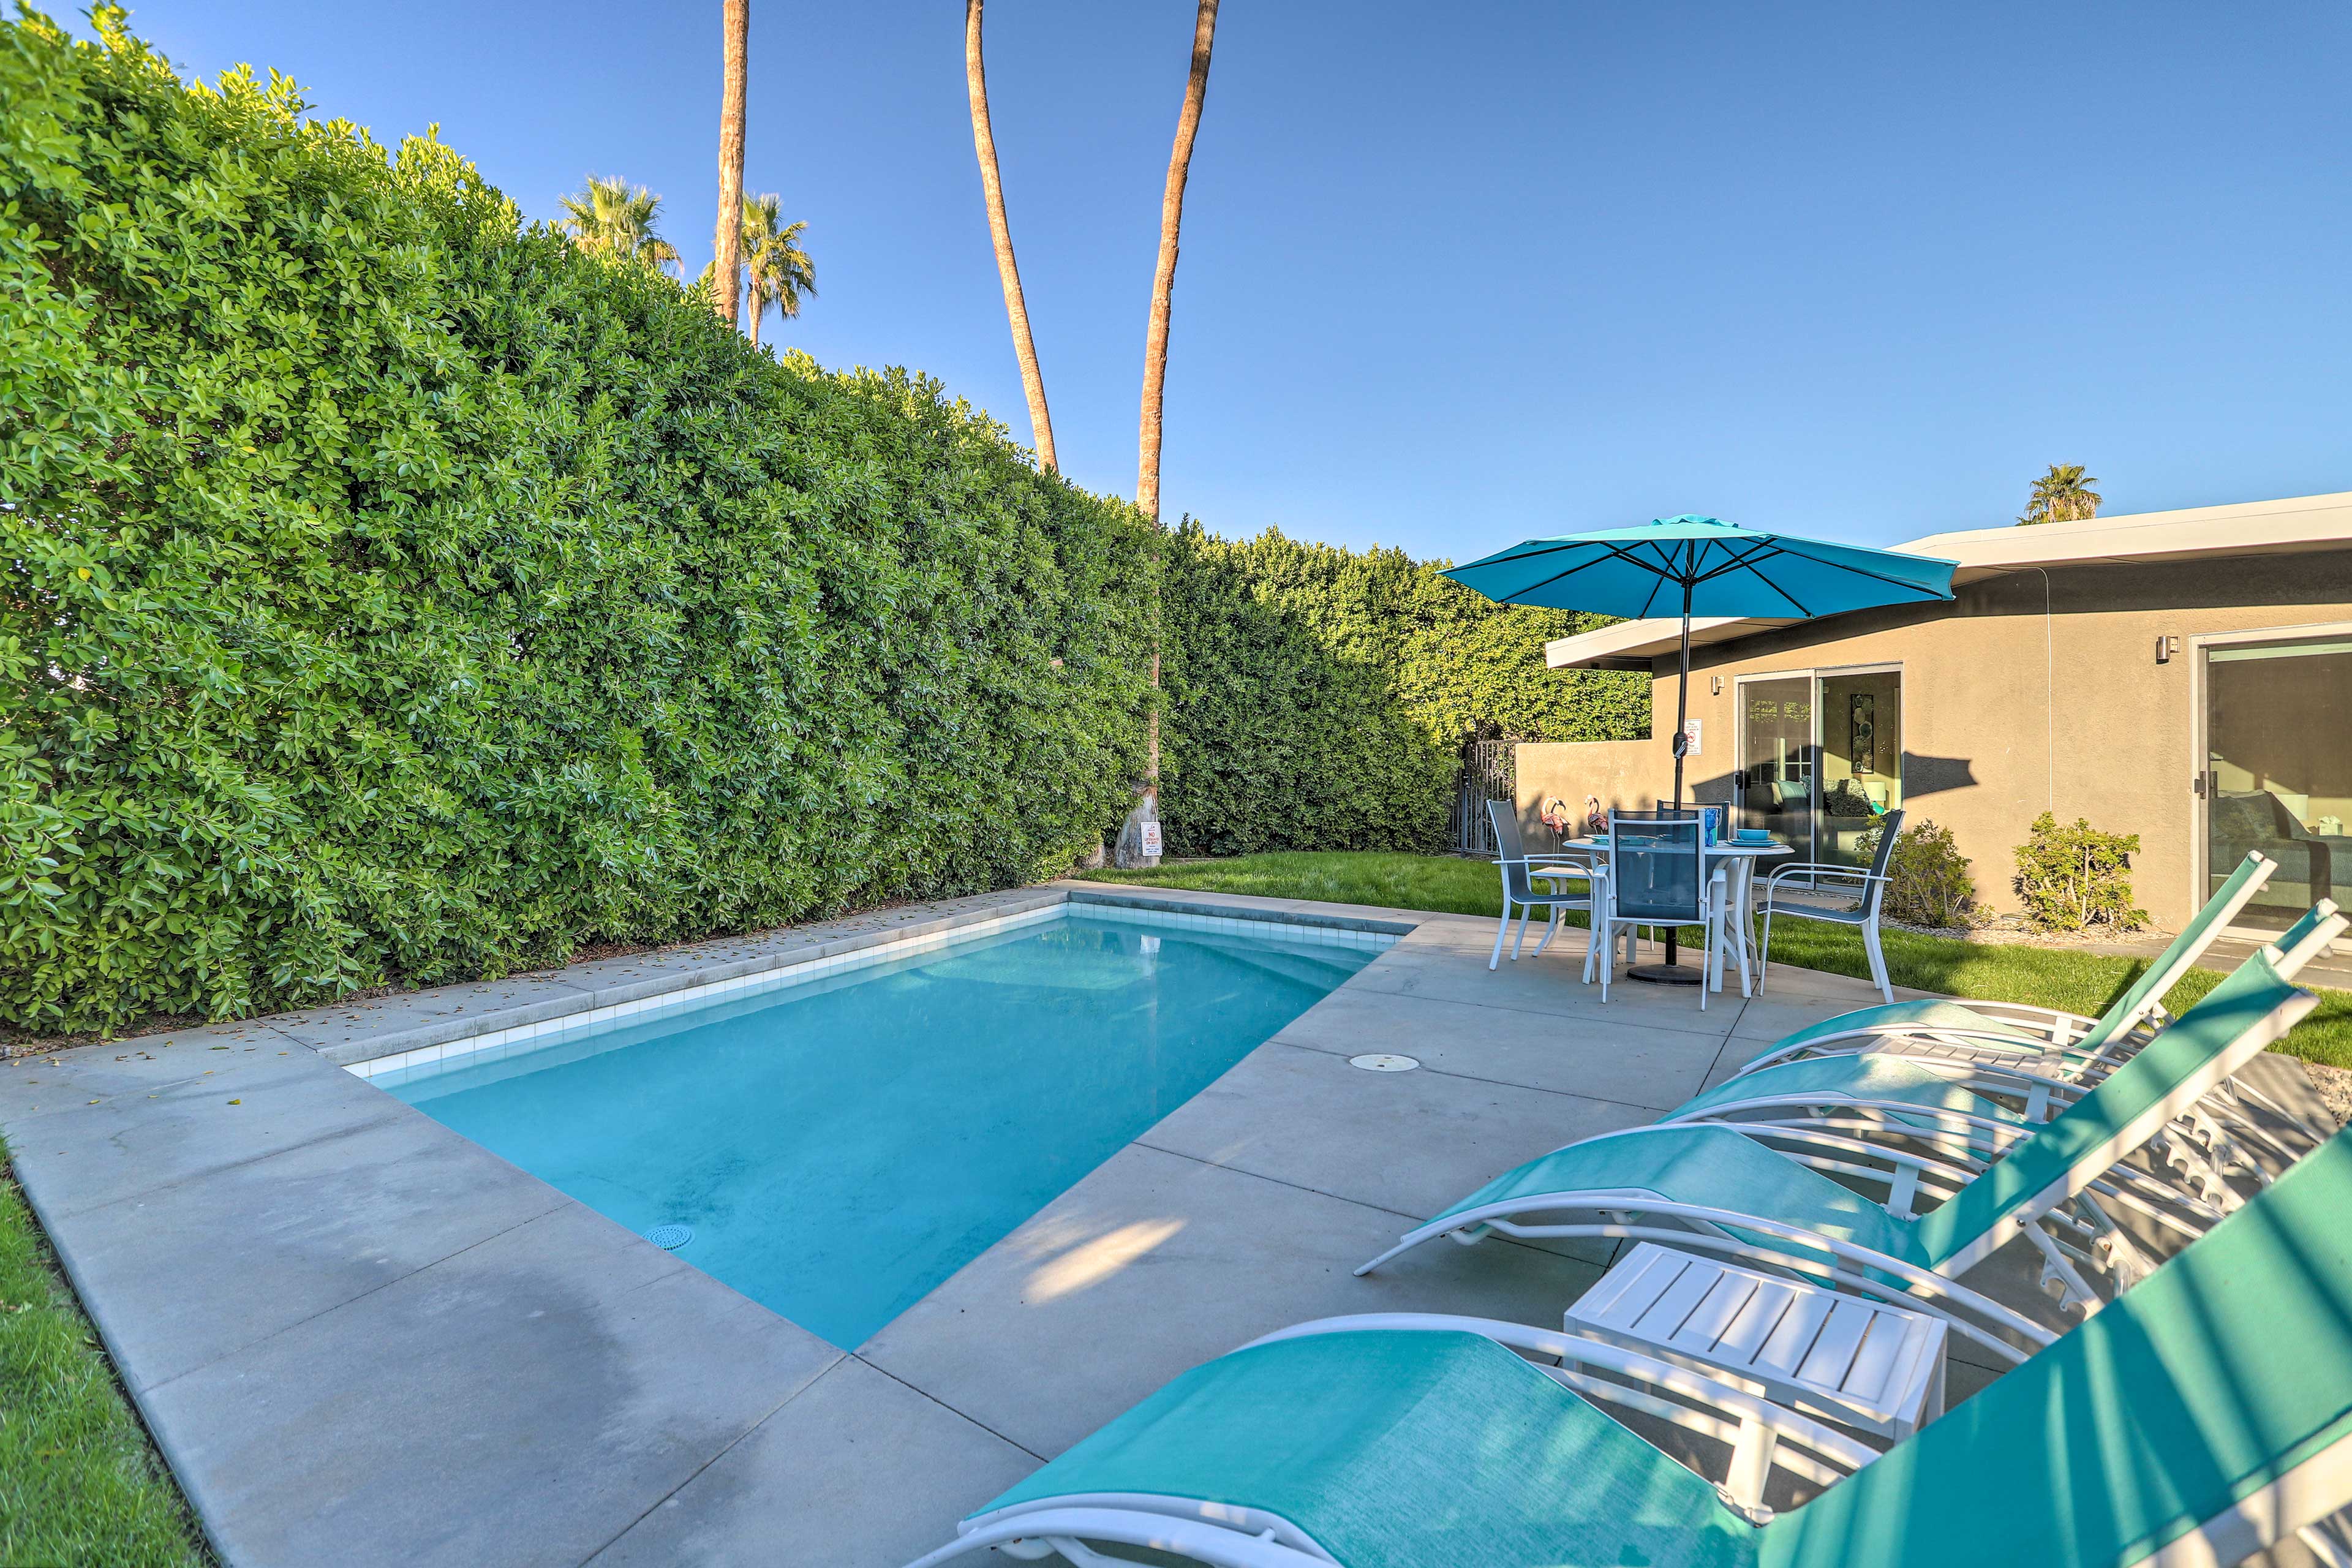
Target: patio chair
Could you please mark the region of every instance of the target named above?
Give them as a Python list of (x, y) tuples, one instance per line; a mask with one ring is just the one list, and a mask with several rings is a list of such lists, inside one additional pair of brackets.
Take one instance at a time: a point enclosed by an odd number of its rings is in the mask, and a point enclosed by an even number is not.
[(2109, 1054), (2141, 1024), (2163, 1021), (2162, 1000), (2267, 881), (2276, 866), (2259, 853), (2249, 853), (2175, 939), (2097, 1018), (2023, 1004), (1982, 1000), (1911, 999), (1850, 1011), (1787, 1035), (1741, 1069), (1749, 1072), (1802, 1055), (1906, 1048), (1906, 1041), (1948, 1042), (1949, 1048), (1917, 1053), (1964, 1056), (1975, 1051), (2003, 1058), (2063, 1050), (2094, 1058)]
[[(2215, 1216), (2210, 1205), (2178, 1193), (2154, 1203), (2147, 1184), (2117, 1168), (2284, 1033), (2315, 1004), (2288, 978), (2346, 927), (2344, 917), (2331, 914), (2295, 952), (2264, 948), (2130, 1060), (1923, 1215), (1915, 1210), (1923, 1184), (1948, 1171), (1947, 1163), (1854, 1139), (1798, 1128), (1671, 1122), (1598, 1135), (1522, 1164), (1466, 1196), (1356, 1270), (1361, 1275), (1441, 1235), (1468, 1244), (1496, 1233), (1521, 1238), (1593, 1237), (1653, 1240), (1701, 1252), (1723, 1252), (1937, 1314), (1959, 1333), (2013, 1361), (2050, 1336), (2018, 1312), (1957, 1282), (1969, 1270), (2021, 1235), (2042, 1256), (2042, 1280), (2064, 1307), (2096, 1311), (2101, 1300), (2082, 1270), (2104, 1271), (2118, 1293), (2147, 1275), (2150, 1258), (2102, 1206), (2119, 1203), (2189, 1236)], [(1885, 1189), (1876, 1202), (1847, 1184), (1858, 1182)]]
[[(1559, 931), (1566, 911), (1597, 910), (1605, 872), (1584, 852), (1531, 856), (1525, 850), (1517, 813), (1509, 802), (1490, 801), (1486, 805), (1496, 842), (1503, 892), (1502, 918), (1488, 968), (1497, 968), (1506, 938), (1509, 933), (1515, 906), (1518, 908), (1519, 935), (1511, 945), (1511, 957), (1517, 961), (1530, 911), (1538, 907), (1548, 910), (1548, 928), (1536, 953), (1540, 955)], [(1562, 885), (1538, 885), (1535, 870), (1541, 867), (1580, 868), (1588, 883), (1583, 894), (1570, 894)]]
[[(1610, 816), (1608, 877), (1601, 892), (1605, 908), (1594, 917), (1592, 936), (1587, 950), (1585, 979), (1590, 984), (1598, 964), (1602, 1001), (1606, 1003), (1619, 931), (1696, 924), (1705, 932), (1698, 1005), (1706, 1010), (1728, 898), (1727, 872), (1722, 867), (1707, 871), (1701, 810), (1662, 808), (1654, 812), (1612, 811)], [(1744, 953), (1740, 963), (1743, 997), (1748, 994), (1748, 973)]]
[[(1867, 871), (1828, 862), (1801, 862), (1774, 868), (1767, 879), (1761, 903), (1763, 928), (1757, 973), (1757, 992), (1762, 993), (1769, 970), (1770, 936), (1774, 916), (1822, 921), (1860, 931), (1873, 979), (1888, 1004), (1895, 1001), (1879, 935), (1880, 914), (1888, 879), (1886, 869), (1906, 815), (1899, 809), (1878, 816), (1879, 839)], [(1854, 902), (1842, 909), (1818, 903), (1785, 902), (1784, 880), (1801, 877), (1816, 890), (1825, 882), (1833, 884), (1832, 892), (1853, 896)]]
[[(2352, 1496), (2352, 1253), (2341, 1216), (2352, 1208), (2352, 1133), (2336, 1139), (2126, 1298), (1882, 1455), (1711, 1376), (1570, 1335), (1477, 1320), (1398, 1315), (1325, 1320), (1282, 1331), (1189, 1371), (959, 1523), (959, 1539), (909, 1566), (933, 1568), (990, 1546), (1101, 1568), (1133, 1561), (1097, 1546), (1142, 1547), (1221, 1568), (1523, 1568), (1629, 1563), (1770, 1568), (2122, 1568), (2231, 1564), (2297, 1533), (2327, 1558)], [(1730, 1450), (1720, 1483), (1679, 1463), (1601, 1410), (1607, 1404), (1713, 1437)], [(1761, 1501), (1774, 1469), (1820, 1489), (1777, 1513)]]

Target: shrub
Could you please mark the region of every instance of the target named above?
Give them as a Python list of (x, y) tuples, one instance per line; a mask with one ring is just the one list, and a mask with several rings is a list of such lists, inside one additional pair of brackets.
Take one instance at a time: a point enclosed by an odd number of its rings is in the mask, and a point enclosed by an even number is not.
[(982, 416), (907, 374), (832, 375), (754, 351), (669, 281), (589, 257), (533, 225), (437, 140), (410, 139), (391, 161), (362, 131), (308, 121), (290, 84), (233, 72), (215, 89), (185, 86), (100, 7), (101, 45), (74, 44), (37, 15), (0, 26), (0, 1017), (46, 1028), (115, 1026), (154, 1010), (247, 1015), (388, 981), (432, 982), (561, 961), (583, 941), (659, 942), (772, 924), (888, 900), (1007, 886), (1062, 868), (1122, 813), (1140, 767), (1155, 536), (1129, 508), (1041, 474)]
[(2138, 836), (2108, 834), (2092, 828), (2085, 818), (2063, 827), (2046, 810), (2034, 821), (2028, 842), (2016, 847), (2016, 888), (2028, 925), (2040, 931), (2081, 932), (2098, 925), (2118, 932), (2135, 930), (2147, 921), (2146, 912), (2133, 905), (2128, 857), (2139, 849)]
[(1194, 855), (1288, 849), (1435, 849), (1443, 845), (1464, 741), (1476, 735), (1530, 740), (1601, 739), (1646, 732), (1650, 682), (1639, 673), (1553, 671), (1543, 664), (1543, 642), (1601, 622), (1565, 612), (1497, 605), (1393, 548), (1360, 552), (1292, 540), (1271, 529), (1255, 540), (1223, 541), (1189, 518), (1167, 538), (1163, 597), (1167, 753), (1161, 805), (1171, 853)]
[(1180, 851), (1436, 846), (1461, 740), (1472, 731), (1562, 740), (1634, 732), (1647, 718), (1644, 677), (1546, 670), (1540, 643), (1591, 623), (1557, 611), (1499, 609), (1401, 553), (1155, 531), (1128, 505), (1042, 474), (988, 419), (906, 372), (835, 374), (754, 351), (679, 287), (635, 266), (604, 264), (519, 211), (433, 135), (385, 151), (348, 122), (319, 123), (283, 78), (185, 86), (102, 5), (84, 45), (34, 13), (0, 26), (0, 1021), (47, 1029), (116, 1026), (156, 1011), (244, 1016), (384, 983), (433, 984), (562, 961), (584, 942), (667, 942), (1025, 881), (1062, 869), (1122, 816), (1142, 769), (1150, 646), (1165, 636), (1169, 840)]
[[(1941, 930), (1972, 924), (1975, 889), (1970, 859), (1958, 851), (1952, 831), (1924, 817), (1903, 829), (1889, 858), (1883, 912), (1889, 918), (1907, 925)], [(1874, 856), (1882, 826), (1874, 826), (1857, 837), (1857, 851), (1865, 860)]]

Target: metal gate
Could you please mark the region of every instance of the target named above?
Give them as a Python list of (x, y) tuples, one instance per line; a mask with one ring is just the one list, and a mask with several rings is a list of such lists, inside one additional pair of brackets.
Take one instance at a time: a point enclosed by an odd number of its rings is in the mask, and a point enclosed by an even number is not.
[(1453, 816), (1452, 847), (1458, 853), (1492, 858), (1498, 851), (1486, 807), (1488, 801), (1516, 801), (1515, 742), (1480, 741), (1467, 743), (1463, 751)]

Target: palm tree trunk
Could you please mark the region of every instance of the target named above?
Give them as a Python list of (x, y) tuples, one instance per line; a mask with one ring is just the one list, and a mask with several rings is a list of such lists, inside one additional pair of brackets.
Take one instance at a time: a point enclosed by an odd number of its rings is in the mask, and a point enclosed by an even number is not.
[(1160, 240), (1149, 320), (1141, 407), (1137, 506), (1156, 522), (1159, 519), (1162, 407), (1173, 282), (1177, 265), (1182, 205), (1192, 155), (1205, 95), (1219, 0), (1198, 0), (1195, 35), (1188, 81), (1163, 195)]
[(1034, 444), (1042, 468), (1054, 471), (1057, 465), (1048, 408), (1006, 216), (988, 105), (982, 55), (982, 0), (967, 0), (965, 54), (971, 114), (982, 187), (1008, 317), (1031, 419)]
[(722, 0), (724, 65), (719, 163), (719, 184), (718, 217), (715, 229), (713, 286), (719, 315), (732, 327), (738, 323), (740, 272), (748, 39), (748, 0)]
[[(1149, 319), (1139, 425), (1139, 475), (1135, 503), (1156, 525), (1160, 520), (1160, 487), (1164, 386), (1173, 283), (1179, 253), (1182, 205), (1191, 160), (1205, 96), (1219, 0), (1198, 0), (1191, 65), (1163, 196), (1160, 239)], [(1160, 731), (1157, 693), (1160, 686), (1160, 647), (1155, 636), (1150, 679), (1154, 698), (1148, 727), (1146, 797), (1137, 815), (1155, 821), (1160, 768)], [(1144, 863), (1156, 863), (1156, 857), (1145, 857)]]
[(767, 302), (755, 281), (749, 292), (748, 306), (749, 310), (748, 334), (750, 346), (756, 351), (759, 345), (761, 326)]

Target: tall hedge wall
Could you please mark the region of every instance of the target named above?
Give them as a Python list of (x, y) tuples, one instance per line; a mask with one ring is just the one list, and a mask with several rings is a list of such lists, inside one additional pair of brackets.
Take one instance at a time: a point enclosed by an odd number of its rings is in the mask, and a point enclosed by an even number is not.
[(1615, 738), (1645, 732), (1649, 716), (1646, 678), (1612, 672), (1553, 672), (1543, 664), (1543, 642), (1601, 623), (1565, 612), (1498, 606), (1392, 548), (1361, 552), (1290, 539), (1273, 530), (1252, 541), (1224, 542), (1188, 518), (1169, 538), (1165, 574), (1167, 755), (1160, 808), (1171, 853), (1220, 854), (1292, 848), (1439, 848), (1444, 842), (1463, 742), (1475, 737), (1561, 741)]
[(1139, 766), (1155, 541), (1129, 509), (1038, 475), (994, 426), (917, 378), (824, 374), (757, 354), (665, 279), (576, 255), (430, 139), (384, 153), (352, 126), (305, 122), (289, 84), (186, 89), (101, 10), (105, 47), (73, 44), (37, 16), (0, 27), (0, 1019), (47, 1028), (109, 1025), (162, 1009), (246, 1014), (394, 978), (426, 982), (554, 961), (590, 940), (654, 941), (787, 921), (898, 896), (966, 891), (1055, 871), (1120, 816)]

